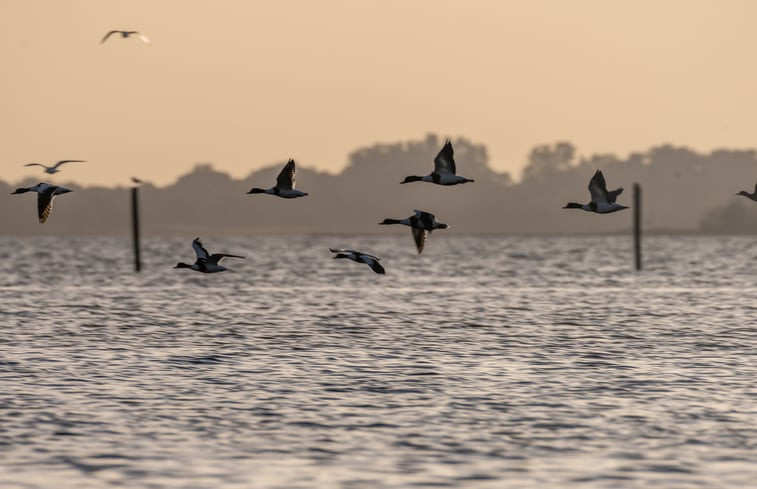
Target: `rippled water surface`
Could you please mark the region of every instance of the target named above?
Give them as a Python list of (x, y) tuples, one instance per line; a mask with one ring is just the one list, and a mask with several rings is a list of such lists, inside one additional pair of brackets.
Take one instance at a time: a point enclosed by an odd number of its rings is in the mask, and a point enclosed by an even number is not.
[[(192, 261), (191, 239), (149, 239), (145, 244), (145, 272), (132, 274), (129, 241), (112, 238), (34, 239), (0, 238), (7, 264), (0, 278), (0, 478), (1, 488), (362, 488), (467, 487), (478, 488), (755, 487), (757, 472), (757, 239), (748, 238), (657, 237), (646, 240), (646, 269), (639, 274), (632, 272), (630, 241), (624, 237), (552, 238), (457, 237), (434, 233), (421, 257), (416, 255), (409, 233), (390, 237), (203, 238), (210, 251), (246, 254), (247, 260), (227, 260), (234, 272), (209, 275), (171, 268), (178, 261)], [(331, 258), (328, 246), (353, 246), (383, 257), (387, 276), (377, 276), (367, 266)]]

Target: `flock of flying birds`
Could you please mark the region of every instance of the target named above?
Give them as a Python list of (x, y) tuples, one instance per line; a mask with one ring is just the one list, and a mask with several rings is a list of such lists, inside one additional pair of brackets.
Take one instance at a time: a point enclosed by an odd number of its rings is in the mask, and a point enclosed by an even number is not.
[[(400, 183), (425, 182), (445, 186), (451, 186), (474, 181), (457, 174), (452, 143), (448, 139), (435, 158), (433, 171), (426, 176), (408, 176)], [(589, 184), (591, 200), (588, 204), (568, 203), (563, 207), (570, 209), (574, 208), (601, 214), (613, 213), (628, 207), (615, 202), (623, 187), (608, 192), (602, 171), (597, 170)], [(410, 228), (418, 253), (422, 253), (427, 239), (434, 230), (449, 228), (447, 224), (438, 221), (434, 214), (421, 210), (414, 210), (414, 215), (401, 219), (386, 218), (378, 224), (383, 225), (401, 224)], [(296, 188), (296, 163), (290, 158), (277, 177), (275, 186), (266, 189), (255, 187), (246, 194), (266, 194), (288, 199), (304, 197), (309, 194)], [(204, 273), (214, 273), (228, 270), (221, 262), (225, 257), (244, 258), (243, 256), (224, 253), (209, 254), (198, 237), (193, 240), (192, 244), (197, 259), (191, 264), (180, 262), (173, 268), (185, 268)], [(36, 192), (38, 196), (38, 215), (40, 223), (44, 223), (50, 214), (55, 196), (70, 192), (69, 188), (42, 182), (34, 186), (16, 189), (13, 194)], [(385, 270), (376, 256), (356, 250), (329, 248), (335, 259), (348, 259), (368, 265), (375, 273), (384, 274)], [(50, 167), (37, 163), (30, 163), (24, 166), (42, 166), (47, 174), (57, 173), (61, 165), (73, 162), (82, 162), (86, 160), (62, 160)], [(141, 181), (133, 179), (137, 184)]]
[[(452, 144), (449, 139), (434, 160), (435, 168), (428, 176), (408, 176), (401, 183), (423, 181), (448, 186), (470, 182), (474, 180), (457, 175)], [(379, 225), (401, 224), (410, 227), (419, 254), (422, 253), (426, 240), (434, 229), (445, 229), (449, 226), (436, 220), (433, 214), (420, 210), (415, 210), (412, 216), (402, 219), (384, 219)], [(290, 159), (279, 174), (273, 187), (266, 189), (255, 187), (246, 194), (267, 194), (289, 199), (307, 196), (308, 194), (296, 189), (296, 165), (294, 159)], [(186, 268), (205, 273), (212, 273), (228, 270), (220, 262), (223, 258), (230, 257), (243, 258), (242, 256), (227, 254), (209, 254), (197, 237), (192, 243), (196, 256), (196, 261), (192, 264), (180, 262), (173, 268)], [(381, 259), (373, 255), (352, 249), (339, 249), (329, 248), (332, 253), (336, 253), (334, 259), (347, 259), (366, 264), (377, 274), (385, 274), (385, 268), (379, 263)]]
[[(583, 204), (568, 202), (563, 209), (577, 209), (600, 214), (607, 214), (629, 208), (616, 202), (617, 198), (623, 191), (623, 186), (608, 192), (604, 176), (598, 169), (589, 182), (590, 202)], [(434, 169), (430, 174), (423, 176), (407, 176), (400, 184), (421, 181), (449, 187), (474, 181), (457, 174), (452, 144), (448, 139), (434, 160)], [(427, 239), (435, 229), (448, 229), (448, 225), (437, 221), (433, 214), (420, 210), (414, 210), (414, 214), (403, 219), (385, 219), (378, 224), (385, 225), (400, 224), (410, 227), (418, 253), (422, 253)], [(307, 196), (308, 194), (295, 188), (296, 165), (293, 159), (289, 160), (277, 177), (275, 186), (267, 189), (253, 187), (247, 194), (267, 194), (289, 199)], [(189, 264), (180, 262), (173, 268), (185, 268), (204, 273), (214, 273), (229, 270), (220, 263), (226, 257), (245, 258), (239, 255), (220, 253), (210, 254), (204, 247), (198, 237), (191, 242), (196, 255), (195, 263)], [(44, 223), (50, 215), (55, 196), (73, 191), (62, 186), (41, 182), (34, 186), (18, 188), (11, 194), (20, 194), (28, 192), (36, 192), (39, 223)], [(385, 270), (379, 262), (380, 258), (357, 250), (329, 248), (335, 259), (348, 259), (368, 265), (375, 273), (384, 274)], [(129, 30), (111, 30), (101, 39), (102, 44), (114, 35), (126, 38), (134, 36), (149, 45), (151, 39), (137, 31)], [(87, 160), (60, 160), (50, 167), (40, 163), (29, 163), (23, 166), (41, 166), (46, 173), (51, 175), (59, 172), (62, 165), (75, 162), (83, 162)], [(757, 184), (752, 194), (742, 191), (737, 194), (757, 201)], [(135, 183), (140, 184), (140, 180), (132, 178)]]

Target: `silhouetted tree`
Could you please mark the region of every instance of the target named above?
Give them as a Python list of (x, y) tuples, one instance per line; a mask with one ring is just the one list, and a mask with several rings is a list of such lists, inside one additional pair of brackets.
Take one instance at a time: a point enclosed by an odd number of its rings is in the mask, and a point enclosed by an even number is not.
[(542, 182), (547, 178), (570, 168), (572, 162), (575, 156), (575, 148), (570, 142), (559, 142), (553, 145), (540, 145), (533, 148), (529, 154), (527, 166), (523, 169), (523, 182)]
[[(757, 233), (757, 204), (735, 195), (739, 190), (752, 190), (757, 176), (757, 152), (750, 150), (719, 150), (702, 154), (686, 148), (663, 145), (622, 158), (609, 154), (592, 155), (576, 161), (576, 147), (565, 141), (533, 148), (521, 181), (513, 184), (508, 175), (489, 169), (486, 147), (463, 138), (452, 138), (459, 172), (476, 182), (451, 188), (422, 183), (399, 185), (405, 176), (426, 174), (433, 169), (433, 161), (445, 139), (431, 133), (422, 139), (386, 144), (376, 144), (354, 151), (345, 170), (337, 175), (311, 170), (305, 161), (298, 161), (297, 184), (310, 195), (293, 201), (245, 194), (252, 186), (271, 186), (285, 161), (277, 161), (239, 181), (203, 163), (167, 187), (142, 186), (141, 201), (145, 234), (179, 234), (192, 237), (209, 233), (242, 234), (281, 233), (393, 233), (376, 224), (385, 217), (407, 217), (415, 208), (430, 211), (452, 226), (450, 233), (596, 233), (625, 231), (630, 225), (630, 212), (601, 216), (562, 210), (567, 201), (588, 202), (587, 183), (596, 169), (602, 169), (611, 188), (641, 183), (644, 193), (644, 223), (647, 230), (700, 231), (712, 233)], [(81, 187), (70, 182), (59, 182), (75, 191), (60, 198), (51, 219), (42, 226), (37, 222), (35, 196), (9, 194), (17, 186), (26, 186), (39, 182), (35, 177), (11, 186), (0, 182), (2, 209), (0, 227), (6, 235), (73, 234), (128, 234), (128, 193), (125, 188)], [(618, 197), (622, 203), (630, 203), (629, 191)]]

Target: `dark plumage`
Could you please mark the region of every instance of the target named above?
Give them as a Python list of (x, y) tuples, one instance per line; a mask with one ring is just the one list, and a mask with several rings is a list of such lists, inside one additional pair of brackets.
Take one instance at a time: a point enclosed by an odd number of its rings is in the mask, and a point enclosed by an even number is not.
[(590, 181), (588, 187), (591, 197), (591, 201), (587, 204), (583, 204), (572, 202), (566, 204), (563, 209), (581, 209), (590, 212), (605, 214), (615, 212), (629, 207), (616, 203), (616, 198), (623, 192), (623, 186), (611, 191), (607, 191), (605, 179), (601, 171), (597, 170)]
[(296, 183), (295, 177), (296, 171), (295, 160), (290, 159), (278, 175), (276, 185), (270, 189), (253, 188), (246, 194), (261, 194), (259, 193), (269, 194), (284, 198), (294, 198), (306, 196), (309, 194), (295, 189)]
[(464, 177), (456, 175), (456, 167), (453, 148), (451, 143), (448, 139), (443, 147), (437, 155), (434, 160), (435, 167), (433, 172), (425, 176), (407, 176), (401, 183), (401, 184), (419, 181), (428, 182), (447, 186), (461, 184), (475, 181)]
[(193, 240), (192, 245), (196, 254), (196, 261), (192, 265), (180, 262), (173, 268), (189, 268), (195, 271), (206, 273), (215, 273), (230, 270), (219, 264), (222, 259), (226, 257), (244, 258), (243, 256), (219, 253), (213, 254), (209, 254), (202, 244), (199, 237), (198, 237)]
[(150, 39), (146, 36), (142, 34), (137, 31), (115, 30), (111, 30), (105, 35), (101, 41), (101, 44), (105, 42), (111, 35), (116, 34), (120, 34), (122, 38), (127, 38), (135, 34), (141, 40), (145, 43), (149, 45), (151, 43)]
[(49, 174), (53, 174), (59, 172), (59, 167), (64, 164), (72, 162), (84, 162), (87, 160), (60, 160), (51, 166), (47, 166), (43, 164), (37, 163), (29, 163), (24, 165), (25, 167), (34, 166), (39, 166), (43, 167), (45, 172)]
[(756, 183), (754, 191), (751, 195), (745, 191), (741, 191), (736, 195), (741, 195), (746, 197), (754, 201), (757, 201), (757, 185)]
[(388, 218), (379, 223), (380, 225), (402, 224), (410, 227), (419, 255), (423, 251), (426, 241), (431, 232), (436, 229), (448, 229), (448, 225), (437, 221), (433, 214), (419, 210), (414, 210), (415, 214), (407, 218), (401, 219), (392, 219)]
[(332, 258), (337, 259), (349, 259), (359, 263), (366, 263), (376, 274), (385, 274), (385, 270), (379, 262), (380, 258), (368, 254), (353, 250), (346, 250), (329, 248), (332, 253), (336, 253), (338, 254)]
[(45, 223), (52, 211), (54, 196), (66, 193), (73, 191), (64, 187), (41, 182), (36, 185), (25, 188), (18, 188), (11, 194), (20, 194), (28, 192), (37, 192), (38, 196), (37, 200), (38, 206), (38, 218), (40, 223)]

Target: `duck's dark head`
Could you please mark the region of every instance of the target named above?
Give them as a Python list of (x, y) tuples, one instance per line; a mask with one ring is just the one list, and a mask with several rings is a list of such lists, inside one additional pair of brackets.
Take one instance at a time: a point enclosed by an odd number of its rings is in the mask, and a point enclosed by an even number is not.
[(400, 224), (400, 220), (387, 218), (378, 224), (383, 225), (396, 224)]
[(342, 259), (349, 258), (349, 255), (342, 253), (338, 253), (337, 255), (332, 258), (337, 259)]
[(181, 268), (191, 268), (191, 265), (187, 264), (183, 262), (179, 262), (174, 268), (174, 269)]
[(422, 177), (418, 176), (408, 176), (401, 182), (399, 183), (403, 184), (411, 182), (421, 181), (422, 179)]
[(748, 197), (750, 196), (747, 192), (742, 190), (742, 191), (739, 192), (735, 195), (742, 195)]
[(31, 191), (27, 188), (18, 188), (11, 193), (12, 194), (20, 194), (25, 193)]
[(582, 204), (575, 203), (571, 202), (572, 203), (568, 203), (562, 208), (565, 209), (581, 209), (583, 208)]
[(449, 225), (444, 223), (436, 223), (434, 227), (436, 228), (434, 229), (448, 229), (449, 227)]
[(265, 190), (260, 188), (253, 188), (246, 194), (252, 194), (265, 193)]

